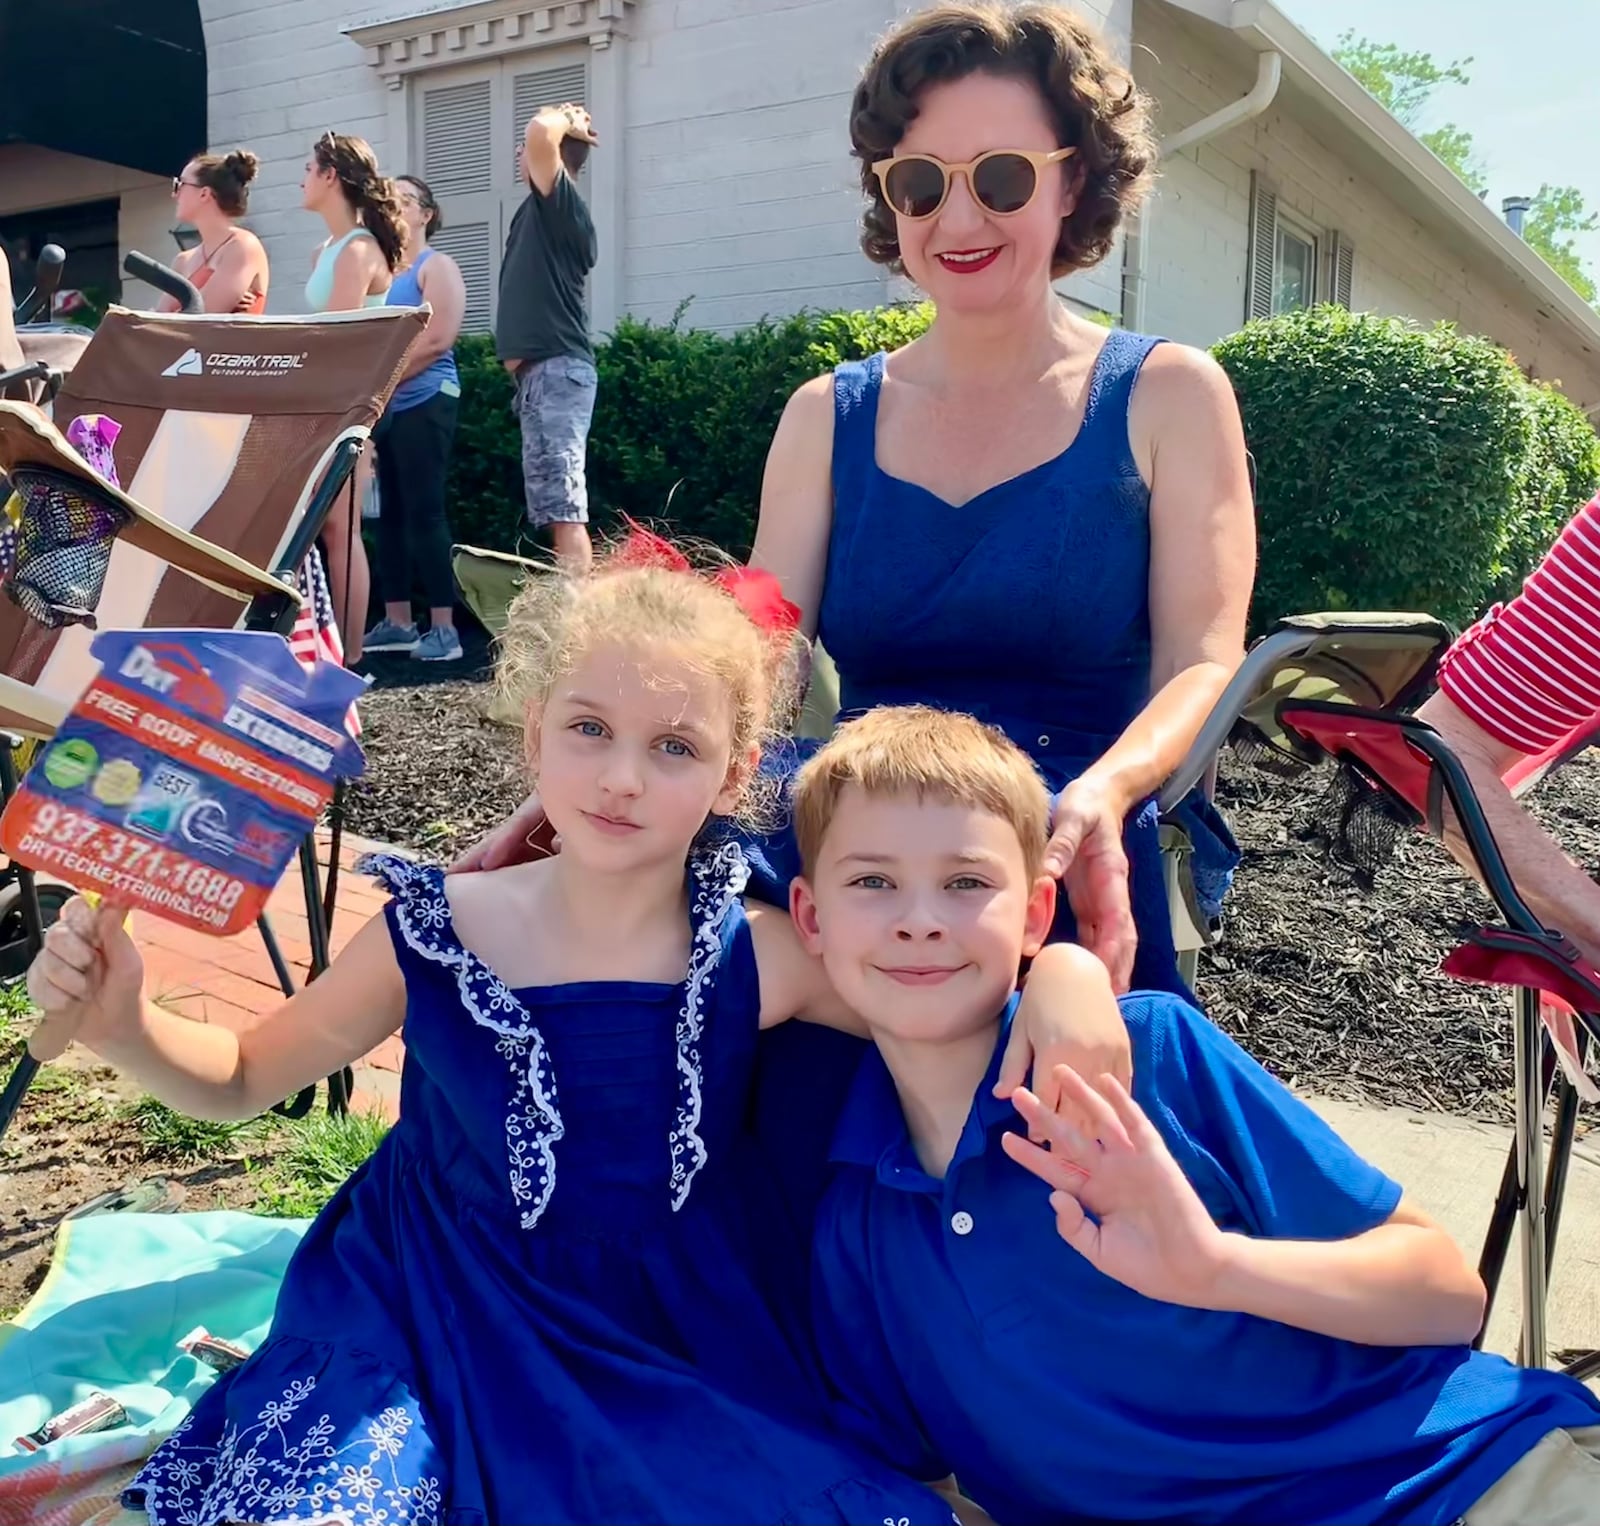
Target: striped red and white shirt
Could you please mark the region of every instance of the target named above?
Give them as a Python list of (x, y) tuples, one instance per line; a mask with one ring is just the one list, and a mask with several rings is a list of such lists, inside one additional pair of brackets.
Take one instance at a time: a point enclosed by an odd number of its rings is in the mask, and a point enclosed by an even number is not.
[(1571, 520), (1514, 600), (1494, 607), (1453, 645), (1440, 667), (1440, 687), (1455, 705), (1498, 741), (1529, 757), (1547, 751), (1583, 725), (1600, 722), (1600, 497), (1596, 497)]

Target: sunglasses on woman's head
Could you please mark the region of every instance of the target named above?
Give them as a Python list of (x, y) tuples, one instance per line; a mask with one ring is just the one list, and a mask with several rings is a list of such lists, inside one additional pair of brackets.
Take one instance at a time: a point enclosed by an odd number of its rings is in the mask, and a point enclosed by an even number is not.
[(174, 176), (172, 182), (172, 195), (175, 197), (180, 194), (183, 188), (197, 189), (202, 188), (197, 182), (186, 181), (180, 176)]
[(891, 209), (910, 220), (923, 220), (934, 216), (946, 202), (953, 177), (964, 174), (974, 198), (991, 214), (1006, 216), (1022, 212), (1035, 197), (1044, 168), (1072, 156), (1077, 150), (1071, 146), (1052, 151), (992, 150), (964, 163), (948, 163), (926, 154), (897, 155), (874, 163), (871, 168)]

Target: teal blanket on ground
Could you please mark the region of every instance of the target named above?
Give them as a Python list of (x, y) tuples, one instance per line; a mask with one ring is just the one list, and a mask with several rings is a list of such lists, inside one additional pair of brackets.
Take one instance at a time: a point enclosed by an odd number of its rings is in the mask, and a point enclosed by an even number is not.
[[(176, 1345), (198, 1326), (253, 1350), (267, 1332), (285, 1267), (310, 1221), (264, 1218), (237, 1212), (220, 1211), (182, 1214), (107, 1214), (65, 1223), (59, 1234), (55, 1256), (44, 1286), (14, 1322), (0, 1325), (0, 1482), (48, 1457), (60, 1461), (104, 1446), (108, 1439), (157, 1441), (176, 1427), (216, 1374)], [(14, 1441), (97, 1388), (111, 1394), (128, 1411), (129, 1423), (118, 1431), (65, 1439), (36, 1454), (23, 1453)]]

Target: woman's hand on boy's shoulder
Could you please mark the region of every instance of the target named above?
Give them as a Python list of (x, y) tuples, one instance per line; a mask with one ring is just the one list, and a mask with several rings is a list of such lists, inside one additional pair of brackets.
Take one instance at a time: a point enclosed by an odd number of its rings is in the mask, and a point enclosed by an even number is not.
[(1007, 1098), (1033, 1075), (1034, 1088), (1045, 1108), (1054, 1113), (1062, 1104), (1056, 1069), (1066, 1065), (1082, 1075), (1112, 1074), (1127, 1088), (1132, 1084), (1131, 1042), (1105, 966), (1095, 955), (1074, 943), (1049, 944), (1034, 958), (1012, 1024), (994, 1095)]

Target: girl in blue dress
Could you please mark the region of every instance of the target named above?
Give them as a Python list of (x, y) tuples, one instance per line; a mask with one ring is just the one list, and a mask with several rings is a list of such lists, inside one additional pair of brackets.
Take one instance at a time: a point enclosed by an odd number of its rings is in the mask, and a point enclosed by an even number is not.
[(945, 1499), (864, 1459), (830, 1432), (804, 1326), (772, 1290), (785, 1285), (778, 1212), (743, 1139), (758, 1030), (792, 1016), (854, 1028), (782, 912), (742, 902), (747, 867), (738, 842), (707, 827), (746, 808), (793, 621), (763, 574), (709, 578), (668, 566), (636, 539), (609, 569), (581, 581), (536, 579), (513, 613), (503, 677), (528, 700), (527, 744), (562, 853), (502, 870), (456, 876), (390, 857), (374, 865), (394, 897), (318, 980), (245, 1035), (181, 1019), (143, 1001), (141, 962), (116, 913), (72, 902), (29, 976), (43, 1012), (179, 1111), (242, 1119), (365, 1053), (405, 1023), (401, 1120), (313, 1223), (286, 1274), (269, 1337), (245, 1364), (219, 1378), (132, 1483), (126, 1502), (159, 1526), (253, 1523), (773, 1522), (930, 1523), (954, 1519)]

